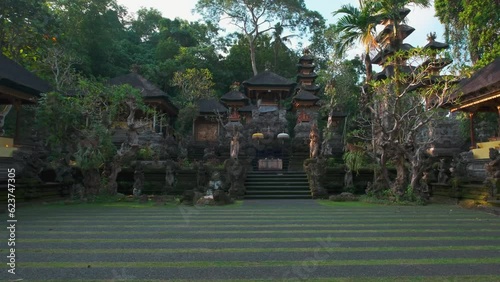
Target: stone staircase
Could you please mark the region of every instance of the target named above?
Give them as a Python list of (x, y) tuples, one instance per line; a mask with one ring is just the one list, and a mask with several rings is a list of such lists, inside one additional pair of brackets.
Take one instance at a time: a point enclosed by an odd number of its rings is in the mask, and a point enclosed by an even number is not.
[(308, 184), (307, 175), (303, 172), (271, 171), (264, 172), (254, 171), (248, 173), (245, 183), (246, 191), (245, 199), (312, 199)]

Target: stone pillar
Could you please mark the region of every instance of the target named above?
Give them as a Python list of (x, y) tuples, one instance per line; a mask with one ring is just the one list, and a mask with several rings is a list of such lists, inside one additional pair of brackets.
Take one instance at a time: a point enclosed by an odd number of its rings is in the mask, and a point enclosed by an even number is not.
[(474, 118), (475, 114), (474, 112), (470, 112), (469, 114), (470, 124), (470, 132), (471, 144), (471, 148), (475, 148), (475, 137), (474, 122)]

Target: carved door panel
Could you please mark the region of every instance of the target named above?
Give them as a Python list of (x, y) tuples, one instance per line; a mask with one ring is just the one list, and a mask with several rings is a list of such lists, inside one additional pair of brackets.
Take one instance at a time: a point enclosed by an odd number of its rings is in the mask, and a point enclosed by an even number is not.
[(196, 131), (196, 141), (209, 141), (214, 142), (212, 141), (217, 141), (218, 135), (218, 128), (217, 124), (209, 124), (201, 123), (203, 124), (198, 124)]

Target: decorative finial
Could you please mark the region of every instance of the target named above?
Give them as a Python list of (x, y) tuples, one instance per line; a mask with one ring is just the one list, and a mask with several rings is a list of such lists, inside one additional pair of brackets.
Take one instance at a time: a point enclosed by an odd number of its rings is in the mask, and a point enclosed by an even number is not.
[(265, 66), (265, 71), (270, 71), (272, 64), (268, 61), (266, 61)]
[(430, 42), (434, 42), (437, 37), (436, 34), (436, 32), (432, 32), (428, 34), (427, 35), (427, 40)]
[(235, 91), (239, 90), (240, 84), (240, 82), (236, 81), (230, 86), (230, 90), (237, 90)]
[(309, 55), (311, 53), (309, 48), (307, 47), (306, 46), (303, 50), (303, 55)]

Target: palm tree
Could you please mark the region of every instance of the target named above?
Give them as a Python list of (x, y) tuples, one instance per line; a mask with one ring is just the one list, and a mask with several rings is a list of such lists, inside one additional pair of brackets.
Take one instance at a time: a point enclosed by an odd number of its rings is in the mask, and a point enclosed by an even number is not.
[(360, 7), (359, 9), (351, 5), (343, 5), (337, 11), (333, 12), (333, 16), (343, 14), (333, 29), (335, 33), (339, 35), (339, 39), (338, 43), (335, 47), (336, 51), (341, 54), (345, 53), (348, 49), (358, 41), (360, 41), (365, 48), (366, 83), (370, 81), (372, 77), (372, 66), (370, 56), (370, 51), (377, 46), (375, 39), (375, 28), (379, 20), (372, 12), (375, 6), (375, 2), (360, 0)]
[(388, 36), (388, 41), (390, 46), (394, 51), (398, 51), (403, 43), (402, 33), (400, 33), (400, 26), (401, 22), (405, 22), (405, 19), (401, 16), (406, 6), (412, 4), (418, 7), (426, 8), (431, 6), (430, 0), (382, 0), (378, 2), (377, 9), (375, 12), (380, 18), (385, 20), (392, 24), (392, 32)]
[(281, 24), (282, 23), (276, 23), (274, 27), (273, 36), (272, 34), (273, 40), (271, 43), (273, 45), (274, 53), (274, 68), (277, 69), (277, 67), (278, 55), (281, 48), (284, 47), (285, 51), (285, 52), (289, 50), (287, 46), (286, 47), (286, 43), (291, 43), (291, 42), (290, 38), (298, 36), (294, 34), (283, 36), (282, 35), (284, 28)]

